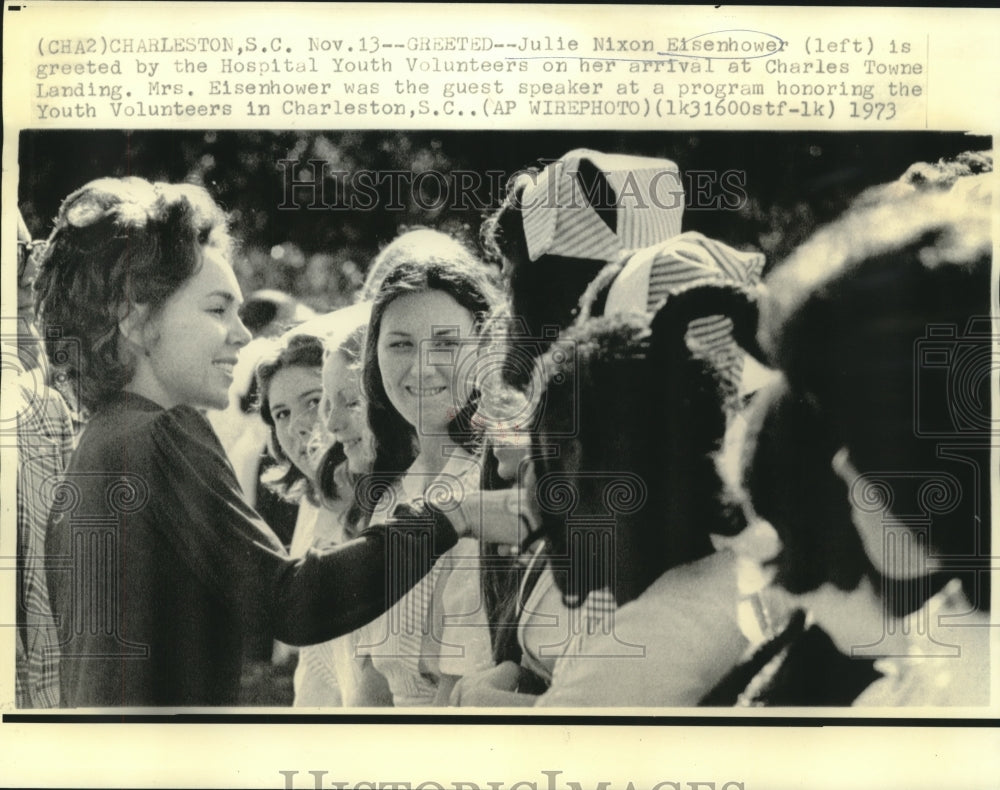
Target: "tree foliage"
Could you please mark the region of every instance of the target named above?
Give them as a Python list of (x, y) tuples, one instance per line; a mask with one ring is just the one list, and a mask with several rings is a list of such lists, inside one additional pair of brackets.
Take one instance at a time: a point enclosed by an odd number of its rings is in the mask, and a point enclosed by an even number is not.
[[(28, 131), (21, 134), (19, 204), (35, 237), (47, 236), (61, 199), (95, 177), (137, 175), (154, 180), (200, 182), (231, 213), (235, 235), (242, 241), (235, 267), (245, 292), (268, 286), (291, 292), (320, 310), (347, 302), (376, 253), (403, 228), (422, 225), (444, 229), (478, 248), (478, 228), (484, 216), (501, 202), (507, 178), (518, 170), (545, 163), (576, 147), (664, 157), (677, 162), (684, 174), (687, 200), (684, 225), (740, 248), (762, 250), (773, 266), (821, 223), (833, 218), (863, 189), (899, 177), (912, 163), (952, 157), (963, 151), (989, 148), (990, 139), (939, 133), (752, 133), (468, 131), (428, 132), (380, 131), (103, 131)], [(730, 183), (742, 184), (745, 200), (720, 202), (720, 178), (729, 171)], [(318, 188), (289, 186), (292, 179), (313, 183), (312, 167), (319, 171)]]

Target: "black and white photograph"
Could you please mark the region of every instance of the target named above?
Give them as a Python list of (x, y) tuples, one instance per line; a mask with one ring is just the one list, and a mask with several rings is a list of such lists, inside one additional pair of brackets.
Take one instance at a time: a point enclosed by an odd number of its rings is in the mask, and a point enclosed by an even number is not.
[(850, 707), (989, 706), (990, 192), (991, 138), (946, 133), (596, 133), (123, 131), (23, 132), (19, 152), (23, 308), (18, 344), (25, 408), (20, 472), (19, 705), (29, 707), (541, 708)]
[[(1000, 374), (994, 147), (994, 113), (953, 114), (954, 25), (943, 57), (908, 13), (861, 33), (828, 8), (829, 29), (802, 17), (688, 9), (673, 29), (626, 6), (616, 23), (602, 5), (579, 24), (554, 7), (493, 30), (498, 5), (449, 29), (442, 6), (418, 3), (377, 29), (366, 6), (346, 3), (342, 30), (331, 5), (277, 7), (271, 31), (251, 3), (239, 24), (204, 26), (209, 4), (140, 34), (141, 4), (109, 3), (77, 34), (31, 22), (21, 96), (5, 100), (2, 391), (4, 614), (0, 736), (37, 744), (66, 733), (60, 765), (87, 765), (83, 784), (316, 787), (599, 788), (759, 788), (758, 748), (780, 787), (921, 786), (957, 763), (955, 787), (996, 786), (980, 745), (996, 742), (998, 631), (993, 611)], [(157, 745), (108, 762), (98, 755), (118, 736)], [(11, 776), (58, 776), (15, 748)], [(229, 768), (237, 756), (217, 738), (243, 742), (245, 773)], [(5, 22), (29, 20), (32, 5), (5, 8)]]

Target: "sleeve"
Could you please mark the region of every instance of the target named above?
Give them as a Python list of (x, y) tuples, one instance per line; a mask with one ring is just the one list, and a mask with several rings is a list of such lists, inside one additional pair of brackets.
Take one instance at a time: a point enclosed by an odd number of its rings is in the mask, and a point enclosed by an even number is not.
[(157, 418), (153, 432), (154, 475), (163, 483), (156, 488), (163, 501), (156, 503), (169, 517), (168, 538), (201, 580), (245, 618), (256, 621), (262, 613), (278, 639), (293, 645), (315, 644), (351, 632), (380, 615), (431, 569), (436, 558), (457, 543), (457, 534), (445, 518), (400, 518), (380, 527), (367, 529), (356, 539), (325, 551), (310, 549), (303, 557), (293, 561), (261, 517), (243, 500), (235, 474), (207, 420), (193, 408), (181, 407), (166, 411)]

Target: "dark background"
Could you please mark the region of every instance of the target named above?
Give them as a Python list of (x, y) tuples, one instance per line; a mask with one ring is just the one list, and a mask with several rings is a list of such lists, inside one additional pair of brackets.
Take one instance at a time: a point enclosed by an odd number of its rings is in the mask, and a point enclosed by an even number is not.
[[(747, 200), (736, 210), (697, 206), (689, 189), (683, 229), (697, 230), (740, 248), (764, 251), (772, 267), (820, 224), (836, 216), (864, 188), (898, 178), (915, 161), (935, 162), (965, 151), (990, 149), (991, 138), (953, 133), (602, 132), (470, 131), (424, 132), (378, 131), (317, 132), (313, 131), (28, 131), (21, 133), (19, 204), (34, 237), (47, 237), (62, 198), (95, 177), (134, 175), (161, 181), (188, 181), (203, 184), (232, 216), (234, 233), (242, 243), (235, 266), (245, 294), (265, 286), (291, 291), (318, 310), (347, 303), (375, 254), (403, 228), (420, 224), (441, 228), (477, 246), (480, 221), (501, 201), (504, 178), (485, 179), (467, 204), (439, 199), (439, 180), (427, 179), (423, 201), (404, 188), (402, 208), (389, 208), (388, 180), (380, 186), (379, 204), (369, 210), (309, 208), (309, 194), (299, 191), (293, 196), (300, 207), (281, 209), (285, 175), (278, 161), (319, 159), (328, 163), (326, 172), (359, 170), (450, 173), (455, 170), (515, 172), (579, 147), (663, 157), (676, 161), (683, 173), (707, 171), (709, 182), (729, 169), (744, 172)], [(344, 193), (330, 180), (325, 203), (344, 206)]]

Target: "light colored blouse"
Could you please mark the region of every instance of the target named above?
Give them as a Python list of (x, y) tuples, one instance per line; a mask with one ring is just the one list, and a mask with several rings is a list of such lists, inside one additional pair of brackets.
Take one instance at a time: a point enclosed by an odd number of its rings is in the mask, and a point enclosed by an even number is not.
[[(388, 611), (358, 632), (357, 656), (370, 655), (374, 668), (386, 678), (396, 707), (431, 706), (434, 702), (442, 675), (466, 676), (493, 666), (492, 645), (480, 576), (480, 548), (478, 539), (465, 537), (439, 558), (430, 572)], [(379, 505), (372, 520), (372, 526), (388, 520), (390, 508)], [(404, 498), (404, 492), (397, 486), (395, 502)]]
[[(295, 707), (352, 707), (358, 705), (358, 693), (362, 680), (360, 667), (354, 657), (358, 631), (329, 641), (300, 648), (293, 682)], [(345, 539), (343, 526), (337, 513), (325, 508), (319, 508), (304, 498), (300, 504), (289, 553), (294, 558), (302, 557), (310, 548), (321, 548), (342, 543)]]
[(563, 656), (557, 660), (550, 689), (538, 699), (537, 705), (548, 707), (676, 707), (695, 706), (741, 659), (750, 645), (738, 622), (737, 560), (731, 551), (725, 550), (665, 572), (636, 599), (618, 608), (595, 634), (578, 633)]
[(963, 594), (960, 581), (955, 578), (898, 627), (908, 635), (908, 654), (878, 659), (874, 668), (883, 675), (857, 697), (853, 706), (981, 706), (990, 704), (990, 675), (989, 642), (991, 629), (988, 616), (975, 610)]
[[(558, 658), (564, 654), (578, 634), (595, 634), (606, 619), (617, 608), (612, 593), (607, 590), (594, 590), (588, 597), (583, 606), (570, 608), (566, 606), (545, 553), (543, 544), (528, 559), (518, 596), (522, 604), (518, 620), (517, 634), (522, 653), (521, 664), (547, 683), (551, 683), (554, 668)], [(534, 584), (529, 591), (524, 588), (533, 580)]]

